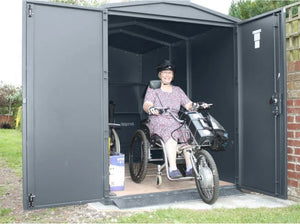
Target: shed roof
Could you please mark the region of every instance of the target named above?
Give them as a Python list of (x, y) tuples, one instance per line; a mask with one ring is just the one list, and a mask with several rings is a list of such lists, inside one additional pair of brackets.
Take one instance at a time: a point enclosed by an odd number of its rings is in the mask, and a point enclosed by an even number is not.
[(211, 24), (226, 26), (232, 26), (236, 23), (241, 21), (239, 19), (223, 14), (201, 6), (193, 3), (187, 0), (176, 1), (172, 0), (152, 0), (148, 1), (136, 1), (119, 3), (109, 4), (103, 5), (101, 8), (109, 9), (108, 10), (110, 14), (114, 14), (128, 16), (135, 16), (143, 18), (148, 18), (157, 17), (160, 19), (165, 19), (184, 22), (188, 20), (189, 22), (207, 24), (213, 25)]
[(140, 54), (165, 46), (171, 46), (183, 40), (187, 40), (205, 33), (216, 27), (234, 27), (239, 20), (208, 9), (189, 2), (188, 0), (180, 1), (153, 0), (151, 1), (137, 1), (122, 3), (102, 5), (102, 9), (107, 9), (109, 14), (114, 16), (110, 17), (109, 32), (109, 46)]

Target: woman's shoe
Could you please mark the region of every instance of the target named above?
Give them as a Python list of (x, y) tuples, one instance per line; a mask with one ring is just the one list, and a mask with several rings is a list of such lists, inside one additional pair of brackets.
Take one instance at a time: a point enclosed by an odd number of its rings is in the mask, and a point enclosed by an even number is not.
[(187, 171), (186, 172), (186, 177), (192, 176), (193, 174), (193, 169), (192, 168)]
[(178, 178), (182, 177), (182, 175), (178, 169), (176, 170), (170, 171), (169, 173), (169, 177), (172, 179)]

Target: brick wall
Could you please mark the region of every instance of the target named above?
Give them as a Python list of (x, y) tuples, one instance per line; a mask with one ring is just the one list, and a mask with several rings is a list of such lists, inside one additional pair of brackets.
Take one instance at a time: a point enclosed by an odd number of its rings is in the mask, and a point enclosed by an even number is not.
[[(289, 198), (300, 199), (300, 61), (288, 63), (287, 86), (288, 92), (287, 107), (287, 138), (288, 168), (288, 194)], [(299, 66), (295, 65), (299, 64)]]
[[(300, 3), (298, 3), (291, 5), (286, 8), (287, 10), (288, 17), (286, 21), (286, 35), (287, 57), (287, 150), (288, 156), (287, 154), (288, 192), (288, 198), (296, 200), (300, 200)], [(291, 12), (293, 9), (295, 13), (295, 8), (298, 8), (298, 14), (294, 16)]]

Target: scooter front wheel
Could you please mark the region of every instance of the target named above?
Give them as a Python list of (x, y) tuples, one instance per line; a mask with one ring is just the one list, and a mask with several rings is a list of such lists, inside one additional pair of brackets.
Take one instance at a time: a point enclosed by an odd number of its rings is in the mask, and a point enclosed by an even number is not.
[(219, 193), (219, 177), (217, 167), (213, 158), (206, 150), (201, 150), (197, 153), (196, 157), (197, 161), (196, 164), (196, 168), (198, 175), (195, 176), (195, 180), (198, 192), (200, 196), (205, 203), (212, 204), (218, 199)]

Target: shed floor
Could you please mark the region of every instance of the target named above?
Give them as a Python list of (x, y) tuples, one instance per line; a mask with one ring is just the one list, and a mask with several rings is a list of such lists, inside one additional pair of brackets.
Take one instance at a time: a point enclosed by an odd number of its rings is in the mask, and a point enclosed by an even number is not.
[[(188, 189), (196, 189), (196, 187), (194, 179), (190, 180), (186, 180), (171, 181), (168, 180), (164, 169), (162, 172), (163, 172), (162, 179), (162, 184), (159, 186), (156, 185), (156, 180), (157, 166), (154, 164), (148, 164), (147, 176), (145, 178), (142, 182), (143, 183), (136, 183), (132, 181), (130, 176), (128, 164), (126, 162), (125, 167), (125, 185), (124, 190), (120, 191), (115, 191), (111, 192), (113, 193), (117, 196), (122, 196), (142, 194), (173, 191)], [(220, 181), (220, 186), (229, 186), (234, 184), (228, 182)]]

